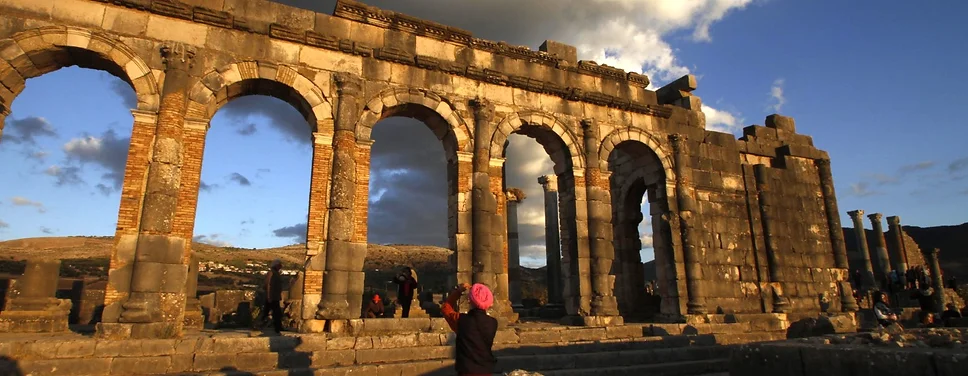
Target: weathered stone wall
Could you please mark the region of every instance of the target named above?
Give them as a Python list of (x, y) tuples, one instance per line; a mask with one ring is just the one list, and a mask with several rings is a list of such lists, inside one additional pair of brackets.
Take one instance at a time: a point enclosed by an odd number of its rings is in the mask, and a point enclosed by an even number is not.
[[(844, 274), (835, 263), (828, 230), (830, 200), (824, 200), (815, 162), (829, 159), (805, 136), (797, 134), (791, 118), (769, 117), (766, 127), (750, 126), (739, 141), (727, 134), (707, 131), (694, 76), (686, 76), (656, 91), (647, 90), (648, 77), (577, 59), (573, 47), (548, 41), (539, 51), (479, 39), (461, 30), (341, 0), (332, 16), (258, 0), (38, 0), (0, 0), (0, 107), (6, 109), (30, 78), (73, 64), (107, 71), (132, 84), (138, 99), (106, 300), (105, 322), (179, 322), (183, 311), (172, 305), (160, 317), (143, 314), (159, 301), (184, 299), (191, 240), (205, 134), (209, 120), (222, 105), (242, 95), (271, 95), (290, 103), (306, 118), (314, 143), (302, 319), (313, 323), (302, 330), (321, 330), (321, 320), (349, 318), (346, 307), (358, 302), (365, 252), (370, 134), (375, 123), (389, 116), (409, 116), (425, 122), (441, 141), (449, 162), (449, 210), (455, 282), (487, 282), (496, 292), (495, 313), (511, 315), (507, 299), (507, 243), (503, 172), (505, 143), (512, 132), (534, 137), (554, 161), (558, 183), (565, 307), (570, 315), (614, 317), (639, 286), (630, 282), (636, 244), (628, 242), (631, 199), (624, 194), (633, 180), (646, 178), (638, 169), (651, 168), (649, 201), (665, 283), (663, 311), (671, 315), (717, 312), (772, 312), (768, 290), (790, 300), (793, 310), (818, 310), (817, 294), (830, 293)], [(161, 285), (145, 282), (145, 267), (169, 271)], [(639, 147), (633, 158), (648, 158), (623, 167), (622, 143)]]

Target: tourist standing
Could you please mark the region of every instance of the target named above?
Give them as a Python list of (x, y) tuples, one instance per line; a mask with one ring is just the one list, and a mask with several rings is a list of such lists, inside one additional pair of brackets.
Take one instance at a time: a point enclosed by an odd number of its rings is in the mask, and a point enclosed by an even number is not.
[[(457, 334), (455, 368), (459, 376), (492, 375), (497, 360), (492, 353), (492, 348), (497, 329), (497, 320), (489, 316), (486, 311), (493, 305), (493, 295), (489, 288), (482, 284), (471, 284), (463, 283), (451, 291), (441, 309), (444, 316), (451, 329)], [(456, 309), (458, 300), (464, 291), (468, 291), (471, 307), (467, 313), (459, 313)]]
[(282, 329), (282, 308), (281, 310), (282, 298), (281, 261), (278, 259), (274, 259), (271, 264), (270, 269), (266, 277), (266, 301), (265, 306), (266, 314), (271, 313), (274, 329), (276, 333), (281, 333)]
[(410, 267), (404, 267), (401, 273), (397, 275), (393, 282), (399, 285), (397, 299), (398, 304), (401, 306), (401, 318), (408, 318), (415, 291), (419, 286), (415, 278)]

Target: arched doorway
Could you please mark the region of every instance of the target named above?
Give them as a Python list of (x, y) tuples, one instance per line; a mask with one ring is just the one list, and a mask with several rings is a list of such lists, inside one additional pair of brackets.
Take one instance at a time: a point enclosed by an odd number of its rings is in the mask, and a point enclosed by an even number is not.
[[(680, 280), (677, 276), (676, 265), (667, 216), (669, 212), (667, 175), (660, 159), (648, 145), (639, 141), (627, 140), (617, 144), (608, 156), (608, 165), (611, 173), (610, 186), (612, 193), (613, 223), (616, 257), (612, 272), (616, 276), (615, 293), (618, 300), (620, 313), (627, 321), (656, 320), (665, 315), (673, 315), (679, 312), (678, 295)], [(651, 223), (651, 247), (655, 259), (650, 261), (640, 259), (644, 248), (643, 234), (639, 231), (645, 221)]]

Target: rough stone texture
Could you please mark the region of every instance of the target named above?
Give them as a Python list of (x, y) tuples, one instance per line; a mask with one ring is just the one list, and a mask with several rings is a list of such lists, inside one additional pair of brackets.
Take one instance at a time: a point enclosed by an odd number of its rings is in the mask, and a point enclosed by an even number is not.
[(0, 333), (13, 333), (64, 332), (68, 331), (68, 320), (72, 305), (70, 299), (57, 299), (55, 295), (57, 288), (59, 270), (61, 264), (59, 260), (28, 260), (24, 273), (16, 282), (16, 294), (5, 302), (3, 311), (0, 311)]
[[(138, 98), (105, 300), (104, 324), (127, 323), (128, 327), (101, 326), (113, 335), (178, 336), (184, 318), (189, 249), (197, 190), (197, 168), (208, 120), (227, 102), (243, 95), (271, 95), (290, 103), (303, 115), (313, 132), (314, 150), (301, 319), (318, 329), (322, 320), (351, 318), (347, 294), (361, 263), (365, 216), (368, 156), (357, 145), (367, 146), (374, 123), (388, 116), (408, 116), (424, 121), (441, 141), (448, 159), (450, 235), (457, 282), (489, 283), (503, 304), (507, 301), (508, 262), (503, 177), (493, 171), (491, 161), (502, 161), (506, 139), (512, 132), (534, 137), (551, 156), (557, 181), (563, 305), (571, 316), (627, 314), (637, 292), (632, 224), (639, 218), (629, 216), (647, 194), (655, 234), (662, 312), (677, 320), (708, 313), (761, 313), (773, 311), (773, 291), (790, 300), (790, 312), (819, 312), (824, 298), (839, 310), (846, 271), (837, 263), (836, 238), (829, 235), (834, 197), (823, 192), (816, 162), (830, 159), (808, 136), (797, 133), (793, 119), (772, 114), (763, 126), (747, 126), (741, 139), (706, 129), (695, 77), (688, 75), (652, 92), (647, 76), (577, 59), (575, 48), (548, 40), (539, 51), (475, 38), (468, 32), (346, 0), (339, 1), (333, 16), (255, 0), (116, 0), (2, 0), (0, 8), (0, 116), (31, 78), (70, 65), (104, 70), (130, 83)], [(771, 189), (765, 218), (750, 166), (764, 164)], [(765, 240), (768, 235), (776, 263), (771, 274)], [(645, 188), (633, 181), (649, 178)]]

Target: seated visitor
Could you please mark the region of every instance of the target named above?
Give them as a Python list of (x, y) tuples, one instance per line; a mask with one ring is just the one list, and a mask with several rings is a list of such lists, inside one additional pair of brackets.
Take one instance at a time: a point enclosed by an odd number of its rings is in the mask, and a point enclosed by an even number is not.
[(888, 297), (884, 292), (879, 292), (874, 295), (875, 301), (873, 308), (874, 313), (879, 325), (882, 327), (886, 327), (897, 323), (897, 315), (890, 309)]
[(934, 319), (934, 314), (930, 312), (923, 310), (919, 312), (919, 327), (924, 328), (931, 328), (938, 327)]
[(379, 295), (380, 294), (374, 294), (366, 309), (365, 318), (378, 318), (384, 316), (384, 306)]

